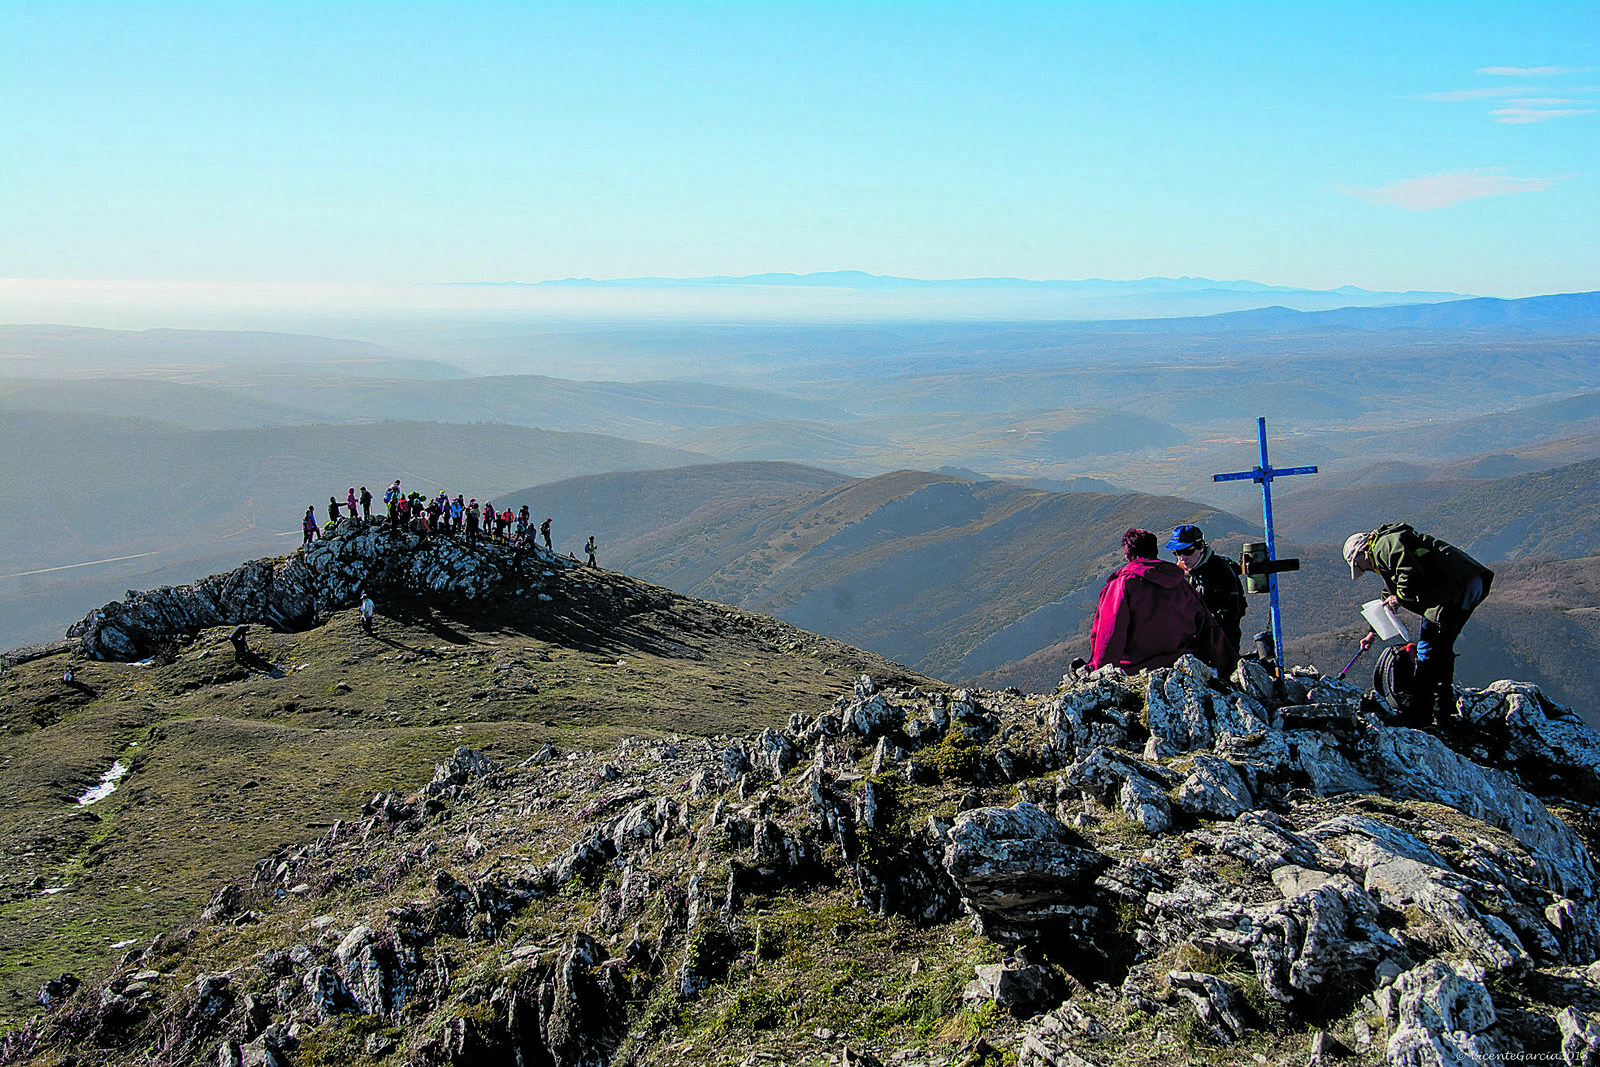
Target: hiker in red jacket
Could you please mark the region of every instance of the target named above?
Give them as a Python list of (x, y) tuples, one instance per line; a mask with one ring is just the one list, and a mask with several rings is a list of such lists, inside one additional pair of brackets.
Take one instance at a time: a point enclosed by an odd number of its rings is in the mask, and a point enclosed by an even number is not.
[(1155, 534), (1135, 527), (1126, 531), (1122, 542), (1127, 563), (1110, 577), (1101, 592), (1091, 635), (1090, 671), (1111, 662), (1130, 674), (1156, 667), (1170, 666), (1185, 654), (1193, 654), (1224, 675), (1230, 675), (1237, 663), (1237, 649), (1228, 647), (1228, 639), (1178, 566), (1158, 559)]

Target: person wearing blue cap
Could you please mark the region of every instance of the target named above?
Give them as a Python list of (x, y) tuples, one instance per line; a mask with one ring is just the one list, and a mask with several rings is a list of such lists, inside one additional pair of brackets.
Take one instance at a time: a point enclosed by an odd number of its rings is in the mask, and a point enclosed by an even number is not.
[(1176, 562), (1230, 641), (1232, 650), (1238, 652), (1242, 634), (1242, 619), (1249, 607), (1243, 590), (1241, 572), (1232, 561), (1214, 552), (1207, 543), (1200, 528), (1189, 524), (1180, 524), (1174, 528), (1168, 541), (1161, 547), (1174, 554)]

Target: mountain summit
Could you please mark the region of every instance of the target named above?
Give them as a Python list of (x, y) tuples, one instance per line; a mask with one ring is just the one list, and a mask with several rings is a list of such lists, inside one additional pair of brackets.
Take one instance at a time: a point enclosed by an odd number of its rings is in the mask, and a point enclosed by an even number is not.
[[(1276, 679), (1251, 660), (1224, 679), (1193, 659), (1131, 677), (1110, 668), (1042, 695), (950, 689), (810, 633), (535, 551), (463, 546), (346, 522), (327, 543), (200, 583), (130, 597), (85, 619), (78, 652), (52, 651), (13, 667), (0, 690), (6, 745), (4, 959), (13, 1028), (0, 1041), (0, 1063), (313, 1064), (1003, 1064), (1328, 1062), (1454, 1065), (1531, 1053), (1582, 1063), (1600, 1053), (1596, 845), (1600, 737), (1530, 686), (1509, 682), (1460, 693), (1459, 718), (1444, 736), (1400, 727), (1381, 700), (1309, 670)], [(227, 635), (244, 607), (299, 629), (258, 632), (236, 654)], [(354, 584), (383, 594), (374, 633), (363, 633), (345, 597)], [(152, 650), (138, 663), (100, 657)]]

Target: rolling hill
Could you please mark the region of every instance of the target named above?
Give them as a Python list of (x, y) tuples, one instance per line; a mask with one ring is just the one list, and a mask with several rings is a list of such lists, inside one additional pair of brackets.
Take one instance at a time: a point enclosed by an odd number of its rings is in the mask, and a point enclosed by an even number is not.
[(1278, 519), (1303, 539), (1341, 543), (1349, 533), (1391, 521), (1405, 521), (1441, 536), (1487, 562), (1532, 557), (1572, 558), (1589, 555), (1596, 550), (1595, 523), (1600, 520), (1600, 458), (1503, 478), (1402, 481), (1323, 492), (1304, 491), (1276, 499)]
[[(237, 660), (219, 628), (185, 642), (179, 662), (156, 665), (98, 661), (67, 653), (5, 673), (0, 689), (0, 845), (8, 859), (0, 876), (0, 1027), (37, 1012), (38, 985), (59, 973), (111, 966), (127, 947), (116, 943), (191, 921), (218, 879), (233, 879), (264, 855), (318, 835), (357, 812), (375, 791), (408, 788), (461, 744), (501, 755), (553, 744), (566, 752), (683, 733), (708, 736), (783, 724), (796, 706), (825, 708), (866, 671), (884, 681), (929, 682), (877, 657), (746, 613), (694, 602), (621, 575), (557, 567), (505, 602), (481, 603), (452, 590), (389, 599), (377, 634), (364, 635), (350, 608), (315, 629), (291, 634), (254, 627), (251, 659)], [(94, 809), (75, 803), (117, 759), (132, 765), (131, 777), (114, 801)], [(45, 885), (71, 884), (71, 892), (41, 892)], [(60, 680), (67, 665), (76, 673), (73, 685)]]
[(97, 377), (65, 379), (0, 378), (0, 419), (15, 413), (59, 413), (64, 416), (92, 416), (146, 419), (184, 430), (214, 430), (308, 423), (326, 421), (318, 413), (265, 400), (251, 391), (207, 386), (154, 378)]
[(31, 377), (124, 376), (136, 373), (141, 376), (203, 382), (239, 375), (296, 377), (312, 367), (346, 377), (404, 377), (441, 380), (466, 374), (462, 369), (432, 360), (420, 359), (367, 341), (261, 331), (223, 331), (160, 329), (136, 331), (98, 329), (59, 325), (0, 325), (0, 360), (7, 376)]
[[(1055, 493), (999, 482), (908, 471), (849, 481), (818, 491), (817, 472), (796, 471), (792, 482), (753, 482), (763, 464), (699, 470), (577, 479), (509, 494), (508, 501), (571, 517), (580, 531), (597, 535), (603, 563), (692, 595), (748, 607), (873, 649), (936, 677), (964, 677), (1023, 655), (1077, 624), (1092, 604), (1104, 577), (1120, 562), (1120, 535), (1135, 524), (1160, 529), (1185, 521), (1199, 522), (1218, 543), (1234, 544), (1251, 526), (1235, 516), (1193, 502), (1141, 494)], [(723, 485), (701, 507), (682, 497), (690, 486)], [(628, 507), (612, 511), (610, 500), (629, 500)]]
[(801, 419), (828, 422), (846, 422), (850, 416), (838, 406), (776, 391), (703, 383), (660, 381), (618, 382), (567, 379), (520, 374), (463, 378), (447, 381), (367, 380), (278, 380), (250, 385), (249, 393), (293, 407), (320, 412), (326, 417), (360, 416), (398, 420), (432, 420), (489, 422), (571, 432), (590, 432), (650, 441), (671, 433), (735, 425), (757, 419)]

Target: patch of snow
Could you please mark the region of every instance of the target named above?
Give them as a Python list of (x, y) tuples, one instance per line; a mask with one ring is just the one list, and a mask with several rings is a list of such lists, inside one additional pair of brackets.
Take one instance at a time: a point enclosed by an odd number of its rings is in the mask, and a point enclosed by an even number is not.
[(64, 892), (69, 888), (66, 886), (55, 886), (46, 888), (42, 890), (41, 895), (47, 896), (54, 895)]
[(129, 765), (119, 760), (101, 777), (100, 783), (80, 796), (75, 803), (80, 806), (87, 806), (97, 802), (112, 794), (116, 789), (120, 781), (131, 769)]

